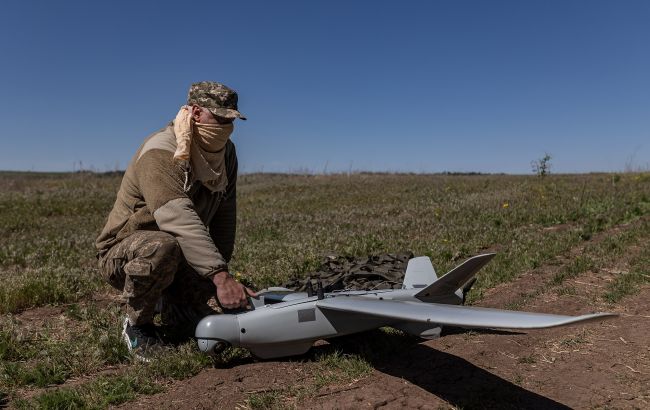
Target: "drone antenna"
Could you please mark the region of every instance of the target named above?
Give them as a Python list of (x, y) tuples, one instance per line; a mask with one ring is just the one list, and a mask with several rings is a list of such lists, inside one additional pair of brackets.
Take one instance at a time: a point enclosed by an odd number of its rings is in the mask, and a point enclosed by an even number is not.
[(311, 277), (310, 277), (307, 282), (306, 289), (308, 297), (310, 297), (314, 296), (314, 292), (312, 284)]
[(324, 292), (322, 282), (320, 279), (317, 282), (317, 296), (318, 300), (320, 300), (324, 299)]

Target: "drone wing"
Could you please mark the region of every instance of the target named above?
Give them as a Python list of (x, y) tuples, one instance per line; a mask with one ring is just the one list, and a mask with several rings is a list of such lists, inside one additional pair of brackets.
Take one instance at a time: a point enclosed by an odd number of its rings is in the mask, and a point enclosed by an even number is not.
[(337, 313), (345, 313), (345, 315), (335, 315), (339, 321), (348, 319), (352, 321), (360, 319), (355, 314), (368, 318), (381, 319), (388, 325), (404, 322), (415, 322), (448, 325), (470, 328), (527, 329), (546, 328), (567, 325), (580, 322), (594, 321), (616, 316), (616, 314), (604, 313), (597, 313), (578, 316), (571, 316), (513, 311), (486, 308), (427, 303), (367, 299), (362, 297), (345, 297), (325, 298), (317, 302), (318, 308), (327, 316), (328, 312)]

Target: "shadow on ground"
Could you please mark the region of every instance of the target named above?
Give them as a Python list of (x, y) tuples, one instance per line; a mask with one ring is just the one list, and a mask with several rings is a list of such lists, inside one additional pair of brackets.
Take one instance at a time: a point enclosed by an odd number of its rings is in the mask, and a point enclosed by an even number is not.
[[(406, 380), (456, 407), (467, 409), (481, 408), (518, 409), (566, 409), (570, 407), (525, 389), (516, 384), (495, 375), (457, 356), (436, 350), (421, 343), (421, 339), (400, 334), (390, 334), (378, 331), (346, 337), (327, 345), (313, 348), (310, 356), (337, 349), (345, 353), (359, 354), (371, 363), (376, 370), (397, 378)], [(485, 333), (511, 334), (511, 332), (493, 331), (481, 331)], [(460, 333), (459, 329), (453, 329), (453, 333)]]

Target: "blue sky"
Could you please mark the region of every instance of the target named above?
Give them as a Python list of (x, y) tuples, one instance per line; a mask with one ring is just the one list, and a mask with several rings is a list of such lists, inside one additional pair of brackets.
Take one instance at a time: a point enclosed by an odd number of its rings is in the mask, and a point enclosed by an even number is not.
[(457, 171), (531, 173), (530, 161), (550, 152), (554, 172), (622, 171), (628, 168), (650, 169), (650, 2), (646, 1), (293, 1), (203, 1), (185, 2), (145, 1), (24, 1), (3, 2), (0, 18), (0, 140), (0, 169), (67, 171), (80, 162), (99, 171), (125, 167), (144, 137), (172, 120), (193, 81), (221, 81), (240, 92), (240, 109), (250, 120), (237, 122), (234, 136), (243, 172), (297, 171), (328, 172), (355, 170), (428, 172)]

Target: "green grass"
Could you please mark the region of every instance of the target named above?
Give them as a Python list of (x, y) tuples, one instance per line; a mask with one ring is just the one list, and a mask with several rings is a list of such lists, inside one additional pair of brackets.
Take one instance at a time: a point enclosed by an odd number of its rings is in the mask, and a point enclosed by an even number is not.
[(99, 282), (88, 278), (87, 274), (80, 270), (63, 267), (53, 267), (46, 272), (24, 269), (15, 273), (12, 277), (13, 281), (0, 289), (0, 313), (18, 312), (28, 308), (52, 304), (58, 304), (76, 301), (91, 293), (101, 287)]
[(249, 408), (253, 410), (281, 410), (279, 409), (293, 408), (285, 403), (286, 398), (285, 397), (282, 389), (273, 389), (273, 390), (248, 394), (246, 401)]
[(520, 357), (517, 361), (518, 363), (525, 364), (535, 364), (537, 361), (534, 355), (528, 355), (530, 356), (526, 356)]
[[(482, 271), (468, 301), (481, 300), (484, 291), (527, 271), (558, 262), (558, 256), (568, 257), (572, 249), (586, 244), (584, 254), (561, 268), (553, 284), (562, 292), (571, 292), (567, 280), (587, 270), (608, 267), (636, 244), (647, 247), (650, 207), (650, 174), (551, 175), (542, 179), (531, 176), (477, 175), (472, 176), (365, 174), (314, 176), (296, 175), (240, 175), (238, 190), (238, 231), (232, 268), (258, 287), (281, 284), (293, 276), (301, 276), (318, 267), (324, 255), (331, 253), (353, 256), (409, 250), (416, 255), (429, 255), (440, 275), (472, 255), (497, 249), (498, 255)], [(119, 338), (120, 313), (116, 306), (102, 309), (90, 301), (90, 295), (113, 291), (99, 279), (93, 244), (113, 204), (120, 181), (120, 175), (4, 173), (0, 179), (0, 389), (0, 401), (8, 397), (18, 404), (18, 390), (65, 383), (69, 378), (97, 374), (108, 366), (120, 366), (122, 374), (101, 377), (102, 383), (115, 382), (124, 394), (89, 382), (73, 387), (51, 389), (23, 405), (65, 408), (65, 403), (102, 408), (160, 388), (165, 381), (190, 377), (210, 363), (191, 346), (186, 346), (145, 367), (131, 362)], [(358, 356), (343, 355), (320, 358), (314, 365), (331, 360), (327, 368), (337, 370), (314, 378), (301, 394), (324, 384), (356, 378), (355, 374), (365, 374), (381, 346), (359, 345)], [(647, 253), (631, 260), (629, 273), (618, 276), (603, 296), (612, 304), (637, 291), (647, 280)], [(35, 307), (64, 304), (64, 313), (37, 329), (25, 327), (16, 314)], [(279, 407), (288, 404), (274, 392), (263, 392), (248, 398), (251, 408)], [(217, 359), (218, 366), (249, 358), (247, 351), (230, 348)], [(383, 332), (382, 343), (388, 349), (410, 342), (405, 336)], [(604, 231), (630, 222), (634, 226), (592, 244), (593, 237)], [(142, 371), (154, 384), (137, 384)]]
[(9, 361), (14, 361), (19, 360), (25, 356), (25, 348), (21, 341), (17, 332), (12, 324), (3, 325), (0, 331), (0, 362)]
[(340, 350), (335, 350), (334, 352), (318, 356), (316, 361), (318, 365), (317, 386), (324, 386), (333, 382), (338, 383), (343, 382), (347, 382), (359, 379), (371, 373), (372, 367), (365, 359), (358, 355), (343, 354)]
[[(554, 175), (543, 179), (521, 176), (386, 175), (360, 174), (348, 176), (244, 175), (240, 177), (238, 232), (233, 270), (241, 271), (258, 286), (276, 285), (295, 275), (301, 275), (317, 267), (326, 252), (357, 256), (373, 253), (407, 250), (432, 257), (439, 271), (444, 272), (463, 258), (497, 245), (502, 251), (485, 270), (476, 288), (478, 298), (482, 290), (511, 279), (522, 271), (540, 266), (572, 246), (611, 226), (636, 219), (650, 211), (650, 194), (645, 174), (625, 174), (615, 181), (607, 174), (566, 176)], [(0, 291), (0, 312), (17, 312), (29, 307), (80, 300), (103, 285), (97, 275), (92, 244), (110, 209), (120, 178), (88, 175), (18, 175), (9, 175), (0, 196), (0, 276), (12, 278)], [(569, 229), (543, 230), (564, 223)]]
[(609, 285), (607, 290), (604, 295), (605, 300), (611, 303), (615, 303), (627, 296), (637, 293), (641, 285), (650, 283), (650, 250), (647, 246), (642, 249), (641, 253), (630, 262), (630, 268), (629, 272), (625, 272), (618, 275), (613, 282)]
[(313, 365), (308, 368), (312, 377), (306, 377), (291, 386), (258, 392), (254, 392), (247, 394), (246, 402), (251, 409), (299, 408), (301, 403), (307, 402), (318, 394), (320, 390), (326, 386), (348, 384), (359, 380), (369, 375), (373, 369), (370, 363), (361, 356), (353, 354), (344, 354), (339, 349), (316, 355)]
[(162, 386), (148, 379), (145, 371), (140, 374), (134, 374), (111, 376), (101, 376), (89, 382), (77, 387), (63, 388), (43, 393), (31, 400), (18, 400), (15, 406), (21, 409), (89, 409), (106, 408), (110, 405), (117, 405), (134, 399), (137, 394), (154, 394), (163, 390)]
[[(195, 375), (210, 363), (210, 359), (198, 351), (193, 344), (187, 344), (161, 355), (148, 364), (134, 363), (129, 367), (125, 368), (121, 374), (100, 377), (76, 387), (64, 387), (43, 393), (30, 400), (18, 401), (18, 408), (105, 408), (110, 405), (116, 405), (134, 399), (137, 394), (153, 394), (164, 390), (163, 382), (174, 379), (183, 379)], [(65, 407), (69, 405), (73, 407)]]
[(624, 273), (619, 276), (608, 289), (604, 296), (607, 301), (611, 303), (615, 303), (627, 296), (637, 293), (640, 285), (650, 283), (650, 277), (649, 273), (633, 272)]
[(247, 361), (252, 359), (252, 356), (248, 350), (243, 348), (237, 347), (227, 347), (226, 349), (216, 356), (212, 358), (213, 363), (215, 367), (227, 367), (235, 364), (241, 362)]
[[(615, 263), (628, 259), (629, 250), (633, 245), (647, 242), (650, 238), (650, 222), (647, 218), (638, 220), (607, 236), (596, 242), (586, 242), (581, 254), (577, 256), (572, 256), (568, 263), (563, 262), (549, 282), (543, 286), (521, 295), (505, 307), (508, 309), (517, 310), (542, 293), (552, 288), (557, 295), (571, 295), (576, 294), (576, 289), (571, 284), (570, 280), (588, 271), (598, 272), (602, 269), (611, 269)], [(610, 291), (605, 295), (606, 299), (613, 303), (618, 301), (625, 295), (636, 292), (643, 283), (643, 275), (633, 274), (632, 277), (622, 276), (618, 277), (609, 288), (619, 285), (620, 291), (614, 292)], [(637, 270), (647, 269), (647, 264), (636, 262)], [(627, 294), (622, 292), (627, 288)], [(639, 260), (638, 256), (633, 260)], [(614, 295), (620, 292), (619, 296)]]
[(0, 330), (0, 354), (4, 360), (0, 364), (0, 379), (5, 386), (30, 386), (43, 387), (49, 385), (62, 383), (70, 377), (92, 373), (106, 366), (130, 362), (128, 351), (120, 339), (120, 315), (117, 309), (100, 310), (93, 306), (80, 309), (78, 319), (67, 323), (68, 329), (53, 329), (43, 328), (30, 334), (22, 333), (17, 325), (9, 323), (4, 324)]
[(551, 283), (554, 285), (558, 285), (562, 283), (567, 279), (573, 278), (584, 272), (595, 269), (595, 263), (591, 258), (587, 256), (581, 255), (572, 260), (572, 261), (566, 268), (559, 272), (552, 278)]
[(583, 331), (580, 333), (572, 336), (561, 340), (560, 344), (565, 347), (570, 348), (575, 348), (583, 344), (588, 343), (587, 332)]
[(96, 262), (92, 245), (98, 229), (110, 209), (114, 194), (115, 179), (84, 175), (10, 174), (5, 176), (0, 184), (0, 279), (4, 283), (0, 290), (0, 313), (15, 313), (31, 307), (72, 302), (83, 298), (103, 286), (96, 273)]
[(207, 366), (212, 363), (211, 358), (197, 350), (194, 343), (191, 342), (162, 355), (147, 366), (148, 373), (158, 378), (169, 379), (175, 379), (180, 380), (194, 375)]
[(565, 286), (558, 288), (556, 294), (560, 296), (567, 295), (576, 295), (577, 293), (577, 291), (575, 287), (571, 286)]

